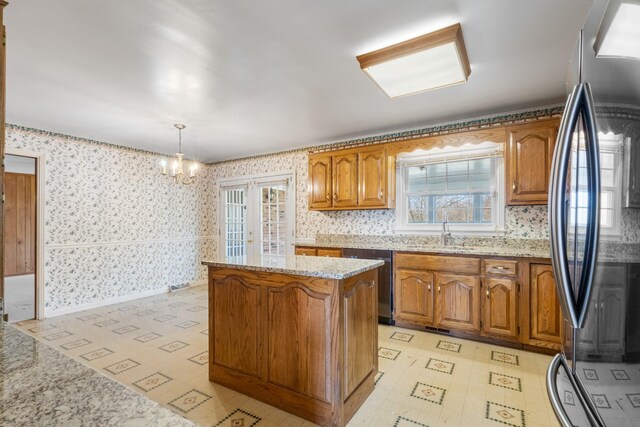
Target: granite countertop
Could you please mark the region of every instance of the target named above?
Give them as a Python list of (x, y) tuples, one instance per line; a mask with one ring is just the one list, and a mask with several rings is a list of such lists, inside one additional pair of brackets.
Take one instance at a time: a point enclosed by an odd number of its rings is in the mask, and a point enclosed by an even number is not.
[(216, 260), (204, 260), (201, 264), (216, 267), (228, 267), (243, 270), (267, 272), (336, 279), (345, 279), (383, 265), (383, 261), (375, 260), (340, 258), (305, 256), (258, 256), (254, 257), (229, 257)]
[(439, 244), (422, 244), (395, 242), (391, 241), (387, 242), (354, 242), (328, 241), (300, 240), (296, 242), (296, 246), (312, 246), (330, 248), (371, 249), (389, 250), (401, 252), (442, 253), (472, 255), (482, 255), (512, 257), (545, 258), (550, 258), (550, 252), (548, 248), (542, 247), (527, 246), (526, 244), (518, 245), (498, 245), (476, 246), (465, 244), (453, 244), (444, 246)]
[(82, 426), (194, 426), (197, 425), (137, 393), (85, 366), (10, 325), (0, 321), (0, 421), (0, 425), (59, 426), (71, 427)]

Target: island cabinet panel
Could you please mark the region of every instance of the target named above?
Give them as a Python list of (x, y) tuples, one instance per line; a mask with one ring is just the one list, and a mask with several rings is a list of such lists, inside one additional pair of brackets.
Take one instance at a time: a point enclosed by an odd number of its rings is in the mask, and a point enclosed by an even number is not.
[(542, 345), (547, 344), (549, 348), (560, 348), (562, 321), (562, 314), (559, 300), (557, 294), (552, 266), (544, 264), (531, 264), (530, 271), (530, 318), (529, 339), (537, 341)]
[(238, 268), (209, 266), (209, 379), (264, 402), (323, 426), (345, 426), (373, 390), (378, 367), (377, 348), (377, 269), (370, 270), (345, 279), (320, 278), (270, 272), (245, 270)]
[(333, 156), (332, 161), (332, 169), (334, 174), (333, 185), (333, 207), (350, 207), (358, 205), (358, 165), (356, 152), (347, 154)]
[(502, 277), (490, 277), (483, 279), (482, 283), (485, 291), (484, 300), (483, 332), (487, 334), (507, 338), (517, 338), (518, 334), (517, 283), (514, 278)]
[(434, 289), (433, 278), (433, 273), (428, 271), (419, 271), (404, 269), (396, 269), (394, 282), (395, 280), (396, 310), (395, 315), (396, 321), (406, 321), (417, 325), (426, 326), (433, 325), (434, 317), (434, 308), (433, 293)]
[(376, 281), (359, 279), (355, 281), (346, 282), (344, 293), (344, 311), (343, 316), (345, 324), (345, 333), (344, 348), (345, 362), (344, 389), (347, 396), (351, 395), (368, 376), (377, 371), (377, 295), (375, 291)]
[(366, 207), (384, 207), (387, 203), (387, 157), (385, 148), (376, 148), (361, 151), (358, 156), (358, 169), (359, 177), (358, 181), (359, 199), (359, 206)]
[(329, 387), (330, 369), (330, 338), (329, 329), (331, 310), (331, 295), (315, 292), (302, 285), (291, 284), (281, 288), (268, 288), (268, 307), (269, 317), (267, 322), (269, 355), (268, 360), (268, 381), (309, 396), (329, 402), (331, 398)]
[(507, 128), (509, 139), (505, 156), (507, 163), (507, 204), (517, 205), (522, 204), (546, 204), (548, 199), (548, 192), (551, 164), (558, 122), (555, 120), (547, 122), (515, 126)]
[(480, 332), (480, 281), (478, 276), (471, 276), (461, 275), (436, 273), (437, 298), (438, 300), (437, 309), (437, 326), (445, 328)]
[(213, 359), (215, 363), (254, 376), (259, 376), (260, 357), (259, 353), (260, 341), (260, 304), (261, 294), (260, 287), (249, 283), (241, 277), (235, 276), (230, 276), (213, 282), (213, 296), (214, 306), (211, 312), (215, 318), (214, 329), (212, 335), (215, 339)]
[(309, 181), (310, 185), (309, 192), (309, 209), (315, 209), (328, 208), (332, 206), (332, 161), (331, 156), (312, 157), (309, 161)]

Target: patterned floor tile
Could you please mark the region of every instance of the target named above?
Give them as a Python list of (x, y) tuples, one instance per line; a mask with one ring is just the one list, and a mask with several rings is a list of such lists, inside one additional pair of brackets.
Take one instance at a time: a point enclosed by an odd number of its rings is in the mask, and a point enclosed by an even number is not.
[(163, 315), (156, 318), (154, 318), (154, 320), (160, 322), (164, 322), (178, 318), (177, 317), (177, 316), (166, 314), (167, 315)]
[(176, 324), (176, 326), (181, 328), (186, 329), (200, 324), (200, 322), (193, 321), (189, 320), (189, 321), (182, 322), (178, 324)]
[(429, 427), (428, 425), (406, 418), (402, 416), (399, 416), (396, 420), (393, 425), (395, 427), (413, 427), (417, 426), (422, 427)]
[(200, 365), (204, 365), (208, 363), (209, 359), (209, 352), (205, 351), (189, 358), (188, 360)]
[(455, 367), (455, 363), (445, 361), (437, 359), (430, 358), (425, 367), (428, 369), (448, 374), (452, 374)]
[(119, 321), (114, 319), (110, 319), (102, 321), (93, 324), (96, 326), (102, 328), (108, 326), (115, 325), (113, 324), (119, 323)]
[(135, 313), (133, 313), (137, 316), (142, 317), (157, 313), (155, 312), (157, 311), (148, 309), (146, 310), (142, 310)]
[(73, 334), (67, 331), (61, 331), (63, 332), (59, 332), (43, 336), (44, 339), (48, 341), (53, 341), (67, 337), (73, 335)]
[(194, 312), (199, 312), (205, 310), (207, 310), (207, 307), (201, 306), (194, 306), (196, 307), (192, 307), (188, 309), (187, 310), (187, 311)]
[(126, 359), (104, 367), (105, 370), (115, 375), (116, 375), (134, 368), (141, 364), (131, 359)]
[(412, 392), (411, 391), (411, 396), (434, 403), (440, 405), (442, 404), (446, 394), (446, 390), (442, 388), (427, 384), (419, 382), (417, 382)]
[(461, 345), (456, 343), (450, 342), (451, 341), (440, 340), (436, 346), (437, 349), (448, 351), (452, 352), (459, 353), (461, 349)]
[(159, 372), (153, 374), (143, 378), (137, 381), (133, 382), (135, 386), (147, 392), (157, 388), (173, 380), (172, 378)]
[(634, 393), (630, 394), (626, 394), (626, 395), (629, 400), (631, 404), (634, 408), (640, 408), (640, 393)]
[(80, 357), (88, 361), (92, 361), (109, 355), (114, 353), (113, 351), (107, 348), (99, 348), (101, 349), (94, 350), (80, 355)]
[(494, 372), (489, 372), (489, 384), (492, 385), (517, 391), (522, 392), (521, 379), (516, 377)]
[(182, 413), (187, 413), (200, 405), (213, 397), (194, 389), (193, 389), (169, 402), (168, 405)]
[(86, 345), (93, 343), (85, 338), (77, 340), (61, 345), (60, 347), (66, 350), (71, 350), (82, 347)]
[(384, 375), (384, 372), (378, 371), (375, 377), (374, 381), (374, 385), (377, 385), (380, 380), (381, 380)]
[(630, 380), (630, 378), (626, 371), (622, 369), (612, 369), (610, 371), (616, 381), (623, 381)]
[(188, 304), (185, 302), (174, 302), (176, 303), (168, 304), (169, 307), (175, 308), (183, 306)]
[(517, 427), (526, 427), (524, 411), (519, 409), (487, 401), (486, 404), (485, 418), (494, 421), (504, 424)]
[(604, 394), (592, 394), (592, 399), (596, 407), (596, 408), (605, 409), (610, 409), (611, 407), (606, 395)]
[(171, 353), (186, 347), (190, 345), (186, 343), (178, 340), (179, 341), (174, 341), (172, 342), (159, 347), (161, 349), (167, 352)]
[(52, 325), (47, 325), (37, 326), (33, 328), (27, 329), (31, 332), (34, 333), (38, 333), (50, 330), (56, 328), (56, 326)]
[(154, 340), (161, 337), (162, 335), (155, 333), (148, 333), (143, 335), (142, 335), (135, 338), (135, 340), (144, 343)]
[(378, 351), (378, 356), (387, 359), (392, 360), (396, 360), (401, 353), (401, 351), (396, 350), (384, 347), (380, 347)]
[(390, 337), (390, 339), (397, 340), (397, 341), (410, 342), (414, 338), (413, 334), (398, 332), (394, 332)]
[(99, 315), (100, 314), (88, 314), (90, 315), (86, 315), (78, 317), (77, 318), (78, 320), (85, 321), (94, 320), (103, 316)]
[(261, 418), (248, 412), (241, 409), (236, 409), (219, 422), (213, 427), (250, 427), (254, 426), (260, 422)]
[(519, 357), (516, 355), (508, 353), (506, 353), (498, 351), (492, 351), (491, 354), (491, 360), (514, 365), (519, 365)]
[(209, 330), (207, 329), (204, 330), (199, 333), (207, 336), (209, 335)]
[(130, 325), (116, 329), (113, 330), (113, 332), (121, 335), (136, 331), (137, 330), (139, 330), (139, 328), (133, 325)]
[(128, 305), (130, 306), (126, 306), (118, 308), (118, 310), (122, 312), (126, 312), (130, 311), (135, 310), (139, 307), (134, 305)]
[(584, 378), (587, 380), (595, 380), (595, 381), (599, 380), (599, 378), (596, 370), (594, 369), (583, 369)]

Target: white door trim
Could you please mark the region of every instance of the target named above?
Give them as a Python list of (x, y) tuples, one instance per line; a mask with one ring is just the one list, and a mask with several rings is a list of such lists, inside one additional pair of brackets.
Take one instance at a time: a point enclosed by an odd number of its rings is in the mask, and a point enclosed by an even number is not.
[(36, 208), (36, 273), (35, 277), (36, 283), (36, 319), (45, 319), (45, 278), (45, 232), (44, 228), (45, 220), (45, 179), (46, 157), (45, 153), (6, 147), (5, 154), (33, 158), (36, 160), (36, 189), (37, 193)]

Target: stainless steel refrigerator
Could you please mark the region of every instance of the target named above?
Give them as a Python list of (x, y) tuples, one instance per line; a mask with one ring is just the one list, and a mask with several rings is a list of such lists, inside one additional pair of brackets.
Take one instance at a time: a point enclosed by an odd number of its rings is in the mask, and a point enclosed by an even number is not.
[(549, 196), (550, 239), (554, 272), (564, 316), (563, 351), (552, 360), (547, 373), (548, 394), (559, 421), (566, 426), (640, 426), (640, 0), (595, 0), (590, 11), (569, 63), (568, 96), (555, 148)]

